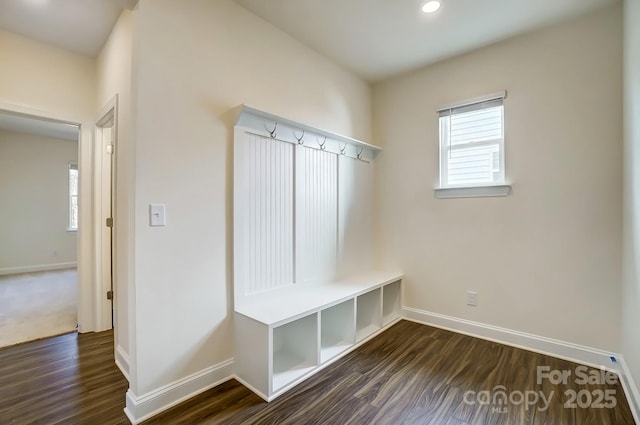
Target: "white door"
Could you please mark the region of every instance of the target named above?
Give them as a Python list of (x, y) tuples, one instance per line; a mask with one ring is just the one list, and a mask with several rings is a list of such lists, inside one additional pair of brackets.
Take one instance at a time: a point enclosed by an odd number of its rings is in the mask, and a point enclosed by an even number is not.
[(113, 220), (112, 183), (113, 177), (112, 168), (114, 147), (113, 140), (113, 126), (101, 128), (102, 138), (101, 136), (100, 173), (100, 202), (101, 218), (99, 225), (101, 232), (101, 266), (99, 271), (101, 292), (100, 296), (102, 307), (102, 316), (100, 321), (103, 329), (113, 328), (113, 293), (112, 246)]

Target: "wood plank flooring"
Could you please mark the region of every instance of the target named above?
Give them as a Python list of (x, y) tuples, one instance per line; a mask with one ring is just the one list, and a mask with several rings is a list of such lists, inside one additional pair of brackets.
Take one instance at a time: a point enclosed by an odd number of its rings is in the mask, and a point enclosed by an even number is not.
[(129, 424), (123, 412), (125, 394), (128, 387), (128, 383), (115, 365), (113, 353), (113, 331), (79, 335), (72, 333), (0, 349), (0, 424)]
[[(169, 424), (209, 425), (218, 424), (249, 425), (284, 424), (348, 424), (517, 425), (634, 425), (630, 410), (620, 384), (576, 383), (581, 371), (576, 364), (546, 356), (405, 321), (401, 322), (271, 403), (267, 404), (233, 379), (147, 421), (144, 425)], [(112, 332), (79, 336), (69, 335), (0, 350), (0, 424), (128, 424), (122, 412), (127, 384), (113, 363)], [(555, 385), (548, 379), (537, 380), (537, 366), (571, 373), (566, 382)], [(596, 401), (608, 389), (616, 404), (615, 408), (579, 407)], [(489, 402), (502, 388), (513, 399), (503, 404), (496, 398), (494, 404), (479, 404), (489, 390)], [(533, 397), (534, 392), (551, 398), (548, 409), (542, 400), (529, 404), (520, 402), (517, 394)], [(580, 394), (576, 408), (564, 408), (570, 391)]]

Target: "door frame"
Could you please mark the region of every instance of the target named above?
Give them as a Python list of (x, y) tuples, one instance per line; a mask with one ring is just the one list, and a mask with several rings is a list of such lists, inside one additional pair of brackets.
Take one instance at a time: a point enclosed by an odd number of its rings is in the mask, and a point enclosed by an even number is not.
[[(102, 318), (107, 316), (104, 312), (104, 303), (98, 294), (102, 295), (101, 282), (96, 278), (97, 270), (102, 270), (101, 251), (97, 252), (96, 229), (101, 229), (101, 220), (96, 221), (96, 199), (94, 178), (96, 173), (95, 150), (97, 128), (107, 114), (113, 113), (114, 146), (117, 146), (118, 124), (118, 95), (116, 94), (101, 110), (97, 117), (91, 118), (91, 115), (80, 117), (74, 114), (48, 111), (0, 101), (0, 112), (78, 126), (79, 130), (78, 143), (78, 167), (80, 175), (79, 186), (79, 222), (77, 234), (77, 271), (78, 275), (77, 294), (77, 311), (78, 333), (91, 332), (112, 328), (111, 317), (106, 324)], [(117, 147), (112, 161), (112, 182), (117, 181)], [(112, 255), (112, 277), (117, 276), (117, 255)], [(116, 212), (116, 185), (112, 185), (112, 211)], [(114, 316), (118, 314), (117, 295), (114, 290)], [(117, 232), (113, 231), (113, 246), (116, 246)]]
[(0, 102), (0, 111), (4, 113), (77, 126), (79, 130), (78, 141), (78, 155), (77, 162), (80, 175), (79, 184), (79, 215), (77, 235), (77, 314), (78, 332), (87, 332), (94, 331), (96, 325), (93, 314), (94, 308), (92, 295), (95, 290), (93, 275), (94, 262), (92, 246), (92, 213), (93, 185), (92, 181), (93, 167), (92, 159), (93, 139), (91, 132), (91, 126), (86, 123), (91, 121), (72, 114), (68, 114), (33, 108), (21, 105)]
[[(94, 296), (96, 332), (114, 328), (115, 320), (113, 315), (117, 314), (117, 295), (115, 289), (116, 264), (115, 245), (115, 231), (116, 221), (115, 212), (116, 192), (117, 146), (118, 124), (118, 94), (103, 106), (95, 121), (93, 159), (93, 184), (94, 242), (94, 269), (95, 289)], [(109, 178), (111, 182), (111, 216), (113, 220), (110, 237), (106, 239), (104, 229), (105, 223), (102, 215), (103, 183), (103, 178)], [(102, 149), (102, 134), (103, 128), (111, 128), (112, 140), (114, 151), (111, 157), (111, 169), (108, 177), (102, 172), (102, 163), (103, 155), (110, 155)], [(105, 282), (103, 278), (103, 270), (106, 266), (111, 268), (111, 281)], [(110, 249), (110, 265), (103, 262), (106, 249)], [(110, 289), (114, 295), (111, 300), (107, 299), (107, 293)]]

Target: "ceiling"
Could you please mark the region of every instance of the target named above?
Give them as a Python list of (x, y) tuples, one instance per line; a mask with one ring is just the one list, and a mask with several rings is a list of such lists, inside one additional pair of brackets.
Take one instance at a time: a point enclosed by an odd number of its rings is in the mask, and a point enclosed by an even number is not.
[(78, 142), (79, 131), (79, 127), (75, 125), (51, 121), (29, 117), (17, 114), (13, 114), (0, 111), (0, 130), (6, 130), (15, 132), (33, 134)]
[[(312, 48), (351, 70), (368, 81), (376, 81), (490, 44), (503, 39), (575, 16), (621, 0), (442, 0), (442, 7), (435, 14), (427, 15), (419, 10), (425, 0), (235, 0), (235, 1)], [(97, 56), (123, 8), (133, 9), (138, 0), (0, 0), (0, 28), (85, 55)]]
[(424, 0), (235, 0), (235, 1), (312, 48), (348, 68), (369, 81), (376, 81), (487, 45), (503, 39), (563, 20), (618, 1), (614, 0), (441, 0), (442, 6), (436, 13), (428, 15), (419, 11)]
[(127, 0), (0, 0), (0, 28), (39, 41), (81, 54), (95, 57), (99, 52), (123, 9), (134, 7), (137, 1)]

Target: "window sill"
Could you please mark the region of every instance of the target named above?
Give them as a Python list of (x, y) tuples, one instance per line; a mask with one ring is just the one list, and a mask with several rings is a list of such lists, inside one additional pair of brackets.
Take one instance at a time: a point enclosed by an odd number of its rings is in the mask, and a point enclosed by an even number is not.
[(73, 233), (77, 233), (77, 229), (69, 229), (69, 228), (65, 230), (68, 232)]
[(511, 185), (495, 185), (493, 186), (456, 187), (444, 188), (438, 188), (434, 189), (435, 197), (439, 199), (458, 198), (492, 197), (501, 197), (508, 196), (511, 189)]

